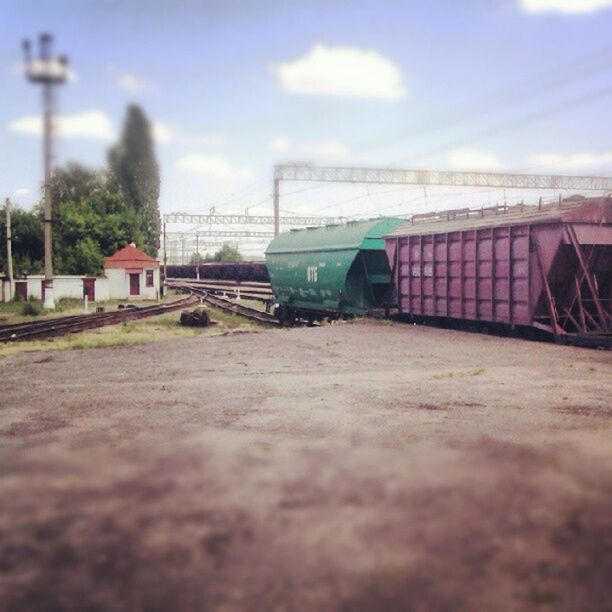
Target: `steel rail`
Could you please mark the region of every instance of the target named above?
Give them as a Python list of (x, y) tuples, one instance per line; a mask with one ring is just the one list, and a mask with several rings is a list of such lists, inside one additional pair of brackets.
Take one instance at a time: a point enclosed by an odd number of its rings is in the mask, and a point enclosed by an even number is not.
[(211, 295), (209, 291), (204, 289), (191, 287), (178, 283), (173, 286), (174, 289), (182, 291), (189, 291), (196, 295), (205, 302), (219, 309), (229, 313), (236, 314), (265, 325), (276, 326), (281, 326), (280, 322), (273, 315), (236, 303), (233, 301), (215, 295)]
[(125, 309), (104, 313), (94, 313), (86, 315), (76, 315), (33, 322), (26, 322), (18, 324), (0, 326), (0, 342), (23, 340), (73, 333), (104, 326), (117, 324), (132, 320), (158, 315), (191, 305), (197, 302), (195, 297), (192, 296), (164, 304), (158, 304), (145, 307)]
[(255, 300), (263, 302), (271, 302), (274, 298), (271, 288), (270, 283), (263, 283), (232, 281), (225, 281), (217, 280), (211, 281), (191, 279), (168, 279), (165, 285), (171, 288), (187, 287), (196, 290), (204, 290), (210, 293), (227, 294), (233, 294), (237, 297)]

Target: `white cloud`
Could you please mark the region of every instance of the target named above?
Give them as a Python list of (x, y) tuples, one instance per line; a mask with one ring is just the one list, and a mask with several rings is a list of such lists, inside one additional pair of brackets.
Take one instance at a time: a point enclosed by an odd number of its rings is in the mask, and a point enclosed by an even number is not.
[(168, 124), (161, 121), (153, 121), (153, 136), (156, 142), (160, 144), (166, 144), (172, 141), (175, 136), (175, 129)]
[(493, 154), (475, 149), (464, 148), (452, 151), (449, 155), (449, 163), (452, 168), (463, 170), (493, 170), (499, 168), (501, 164), (498, 158)]
[(612, 0), (519, 0), (521, 8), (526, 12), (531, 13), (554, 12), (569, 14), (588, 13), (592, 13), (605, 8), (612, 7)]
[(303, 152), (316, 158), (336, 159), (346, 157), (350, 154), (350, 150), (343, 144), (335, 140), (329, 140), (319, 143), (315, 143), (305, 146)]
[(407, 92), (400, 69), (390, 60), (374, 50), (366, 50), (355, 47), (332, 47), (318, 43), (308, 53), (292, 61), (286, 62), (272, 67), (285, 91), (296, 94), (324, 95), (391, 100), (406, 98)]
[(181, 129), (180, 138), (181, 143), (193, 146), (207, 146), (216, 147), (224, 144), (226, 139), (225, 135), (220, 133), (199, 133), (187, 132)]
[(320, 142), (308, 142), (298, 145), (294, 145), (288, 138), (282, 137), (278, 137), (269, 141), (268, 146), (269, 150), (276, 153), (286, 153), (291, 150), (300, 157), (320, 159), (331, 159), (344, 158), (350, 155), (351, 152), (347, 146), (340, 142), (332, 139)]
[[(97, 109), (78, 113), (58, 116), (55, 121), (56, 130), (61, 137), (70, 138), (79, 138), (109, 141), (115, 139), (115, 132), (111, 120), (103, 111)], [(13, 132), (38, 136), (42, 134), (42, 119), (40, 115), (23, 116), (8, 123), (8, 130)]]
[(117, 83), (121, 88), (130, 93), (140, 93), (152, 90), (152, 84), (144, 79), (141, 78), (133, 73), (126, 72), (121, 74), (117, 78)]
[(180, 125), (176, 124), (172, 124), (162, 121), (157, 120), (153, 122), (153, 134), (155, 141), (159, 144), (168, 144), (172, 142), (193, 147), (218, 146), (224, 143), (225, 139), (224, 134), (212, 133), (200, 133), (188, 131)]
[(253, 171), (247, 167), (234, 167), (225, 157), (197, 154), (195, 153), (184, 156), (177, 160), (176, 165), (177, 169), (187, 174), (202, 176), (209, 179), (213, 180), (226, 182), (248, 180), (254, 177)]
[(273, 139), (268, 143), (268, 147), (270, 151), (275, 152), (284, 152), (288, 151), (291, 145), (290, 141), (286, 138), (282, 137), (278, 137)]
[(550, 169), (584, 168), (601, 166), (607, 164), (612, 164), (612, 152), (604, 153), (584, 153), (561, 154), (549, 153), (536, 154), (532, 155), (528, 158), (529, 164), (536, 167), (546, 167)]
[(17, 199), (25, 198), (25, 197), (29, 196), (31, 192), (28, 188), (18, 188), (13, 191), (13, 192), (12, 196)]

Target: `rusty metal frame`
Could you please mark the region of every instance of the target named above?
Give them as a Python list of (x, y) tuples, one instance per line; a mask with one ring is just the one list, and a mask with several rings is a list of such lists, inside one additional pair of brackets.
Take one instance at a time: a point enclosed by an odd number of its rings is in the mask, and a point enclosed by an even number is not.
[(465, 244), (464, 231), (460, 231), (460, 299), (461, 303), (460, 305), (460, 309), (461, 319), (465, 318), (465, 269), (464, 265), (465, 253)]
[[(608, 317), (599, 298), (596, 283), (589, 270), (575, 232), (575, 230), (572, 224), (567, 224), (565, 227), (567, 235), (575, 251), (588, 287), (591, 293), (597, 314), (600, 320), (601, 325), (600, 329), (605, 332), (609, 330), (608, 323)], [(585, 311), (588, 315), (588, 311), (585, 308)]]
[(534, 246), (534, 251), (536, 256), (536, 260), (545, 292), (552, 328), (555, 336), (562, 335), (566, 333), (560, 325), (555, 301), (543, 267), (539, 244), (536, 238), (532, 234), (532, 242)]
[(508, 283), (508, 320), (510, 325), (513, 325), (514, 320), (513, 289), (514, 270), (513, 269), (513, 240), (512, 227), (511, 224), (508, 228)]

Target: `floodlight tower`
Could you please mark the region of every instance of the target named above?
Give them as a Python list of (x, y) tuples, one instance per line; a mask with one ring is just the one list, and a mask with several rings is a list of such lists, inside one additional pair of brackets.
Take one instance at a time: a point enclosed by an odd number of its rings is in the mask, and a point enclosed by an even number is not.
[(32, 57), (31, 42), (25, 39), (22, 44), (26, 77), (32, 83), (42, 85), (43, 111), (43, 148), (44, 170), (44, 309), (54, 309), (52, 247), (52, 197), (51, 190), (52, 150), (54, 95), (54, 88), (64, 83), (68, 78), (67, 56), (52, 57), (51, 50), (53, 40), (51, 34), (44, 33), (39, 35), (39, 54), (37, 58)]

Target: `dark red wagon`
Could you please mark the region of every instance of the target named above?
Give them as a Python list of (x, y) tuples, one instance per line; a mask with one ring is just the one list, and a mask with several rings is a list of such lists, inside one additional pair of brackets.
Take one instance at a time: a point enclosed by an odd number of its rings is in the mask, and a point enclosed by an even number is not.
[(416, 318), (443, 319), (537, 329), (548, 333), (561, 341), (610, 346), (611, 337), (612, 279), (612, 197), (585, 198), (575, 197), (550, 205), (501, 207), (456, 210), (417, 216), (385, 237), (386, 250), (392, 272), (395, 293), (395, 304), (400, 314)]

